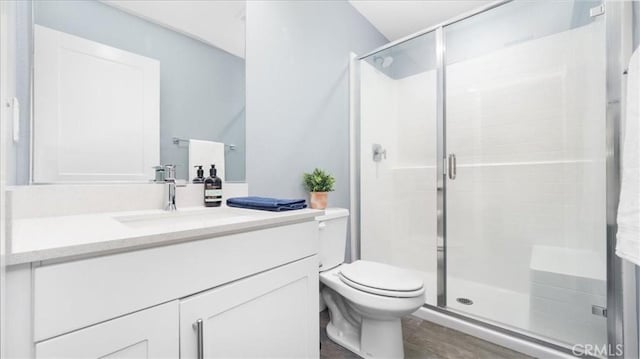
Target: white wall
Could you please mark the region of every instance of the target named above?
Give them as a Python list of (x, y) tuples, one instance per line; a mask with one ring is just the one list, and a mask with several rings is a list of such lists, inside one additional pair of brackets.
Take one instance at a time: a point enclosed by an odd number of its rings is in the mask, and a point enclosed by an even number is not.
[(594, 250), (602, 260), (599, 268), (604, 274), (606, 229), (605, 218), (605, 98), (604, 43), (599, 23), (513, 46), (447, 67), (447, 151), (456, 153), (458, 160), (458, 179), (448, 182), (447, 197), (449, 273), (524, 293), (528, 286), (528, 264), (532, 245), (541, 245)]
[[(435, 304), (436, 296), (436, 175), (436, 78), (434, 70), (396, 80), (391, 78), (368, 63), (361, 61), (361, 154), (361, 250), (362, 258), (391, 264), (415, 270), (425, 279), (428, 304)], [(374, 143), (381, 144), (387, 151), (387, 159), (376, 163), (372, 159), (372, 147)]]

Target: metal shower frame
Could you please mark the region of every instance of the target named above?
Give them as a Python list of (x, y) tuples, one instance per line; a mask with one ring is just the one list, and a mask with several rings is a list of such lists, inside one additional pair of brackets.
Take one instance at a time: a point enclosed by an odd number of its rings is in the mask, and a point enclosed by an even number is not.
[[(612, 0), (603, 0), (603, 4), (606, 38), (606, 171), (606, 213), (607, 233), (606, 237), (607, 259), (607, 329), (609, 346), (624, 345), (626, 357), (638, 357), (637, 320), (636, 295), (635, 268), (615, 255), (618, 198), (620, 191), (620, 130), (624, 77), (624, 59), (630, 55), (630, 42), (631, 24), (625, 9), (631, 3)], [(437, 87), (437, 202), (437, 307), (425, 303), (425, 307), (494, 331), (570, 354), (572, 350), (563, 345), (521, 330), (483, 321), (447, 307), (447, 270), (446, 253), (447, 249), (445, 157), (446, 143), (446, 104), (445, 27), (509, 3), (514, 0), (502, 0), (493, 3), (387, 44), (356, 58), (352, 63), (355, 73), (353, 77), (353, 122), (351, 129), (356, 132), (350, 136), (356, 145), (351, 147), (355, 152), (351, 164), (354, 168), (352, 208), (352, 234), (355, 238), (352, 258), (360, 258), (360, 162), (361, 158), (360, 149), (360, 61), (370, 56), (431, 32), (435, 33), (436, 43)], [(633, 298), (625, 303), (624, 298)], [(625, 317), (631, 319), (625, 323)], [(623, 296), (623, 286), (626, 291)]]

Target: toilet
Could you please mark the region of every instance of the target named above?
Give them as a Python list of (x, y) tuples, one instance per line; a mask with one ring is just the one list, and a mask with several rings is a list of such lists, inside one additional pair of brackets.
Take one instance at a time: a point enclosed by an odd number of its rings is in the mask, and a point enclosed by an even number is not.
[(327, 305), (330, 316), (330, 321), (326, 329), (328, 336), (331, 340), (364, 358), (404, 358), (401, 317), (414, 312), (425, 303), (425, 292), (423, 280), (414, 272), (386, 264), (363, 260), (359, 260), (352, 263), (344, 263), (346, 241), (347, 237), (348, 210), (339, 208), (328, 208), (322, 216), (317, 217), (320, 233), (320, 257), (321, 307)]

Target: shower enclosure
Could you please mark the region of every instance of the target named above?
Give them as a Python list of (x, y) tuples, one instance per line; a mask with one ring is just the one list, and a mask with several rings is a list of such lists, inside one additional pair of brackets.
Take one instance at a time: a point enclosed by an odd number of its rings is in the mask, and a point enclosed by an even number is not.
[(600, 1), (512, 1), (497, 4), (391, 44), (358, 59), (359, 208), (359, 257), (415, 270), (423, 276), (427, 291), (426, 307), (473, 320), (563, 350), (586, 344), (596, 345), (619, 344), (619, 324), (611, 314), (614, 287), (611, 281), (617, 269), (607, 247), (613, 238), (610, 196), (615, 196), (615, 138), (606, 137), (612, 131), (608, 86), (615, 80), (608, 77), (608, 23), (615, 14)]

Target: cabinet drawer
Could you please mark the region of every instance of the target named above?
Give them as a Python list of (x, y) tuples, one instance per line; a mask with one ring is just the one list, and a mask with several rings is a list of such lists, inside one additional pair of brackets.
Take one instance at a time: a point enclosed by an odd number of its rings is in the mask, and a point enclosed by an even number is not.
[(179, 358), (178, 328), (179, 314), (178, 300), (105, 322), (36, 344), (36, 359), (71, 358), (83, 359), (114, 358)]
[(318, 250), (318, 231), (316, 221), (302, 223), (148, 249), (39, 267), (34, 270), (34, 340), (39, 341), (138, 310), (183, 297), (287, 263), (316, 254)]

